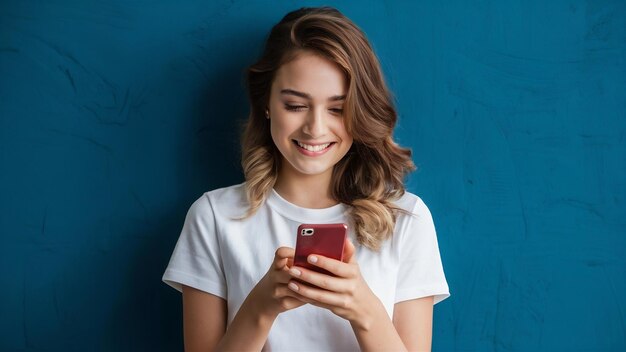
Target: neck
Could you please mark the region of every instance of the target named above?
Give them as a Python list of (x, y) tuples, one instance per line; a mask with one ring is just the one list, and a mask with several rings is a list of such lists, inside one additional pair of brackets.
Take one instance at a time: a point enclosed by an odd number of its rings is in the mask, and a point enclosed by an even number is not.
[(296, 176), (291, 174), (285, 170), (281, 170), (275, 183), (274, 188), (280, 196), (291, 203), (301, 207), (318, 209), (331, 207), (339, 203), (331, 197), (330, 184), (332, 172), (328, 172), (320, 175), (304, 175), (300, 174)]

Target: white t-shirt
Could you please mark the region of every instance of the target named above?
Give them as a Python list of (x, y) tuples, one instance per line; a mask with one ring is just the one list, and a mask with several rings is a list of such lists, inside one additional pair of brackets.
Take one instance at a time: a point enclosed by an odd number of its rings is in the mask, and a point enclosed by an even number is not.
[[(324, 209), (302, 208), (287, 201), (272, 189), (265, 202), (253, 216), (245, 220), (231, 220), (244, 214), (247, 209), (245, 183), (206, 192), (192, 204), (186, 216), (183, 228), (162, 279), (165, 283), (182, 292), (181, 283), (226, 299), (229, 325), (248, 294), (269, 269), (276, 249), (282, 246), (295, 247), (297, 227), (302, 223), (349, 223), (347, 216), (348, 205), (340, 204)], [(421, 198), (407, 191), (395, 204), (417, 215), (417, 217), (402, 214), (398, 216), (393, 236), (383, 244), (379, 252), (371, 251), (357, 242), (354, 232), (349, 227), (349, 236), (356, 248), (355, 254), (362, 276), (392, 317), (394, 304), (401, 301), (434, 295), (434, 302), (437, 303), (450, 296), (440, 257), (434, 224), (429, 210)], [(359, 347), (349, 322), (322, 308), (308, 304), (280, 314), (272, 325), (263, 351), (358, 351)]]

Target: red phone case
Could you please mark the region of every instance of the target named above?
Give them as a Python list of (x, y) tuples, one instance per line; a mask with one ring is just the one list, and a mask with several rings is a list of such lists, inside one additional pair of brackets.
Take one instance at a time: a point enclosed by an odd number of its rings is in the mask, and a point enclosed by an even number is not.
[(343, 260), (343, 253), (346, 235), (347, 235), (347, 225), (342, 223), (335, 224), (302, 224), (298, 227), (294, 261), (294, 265), (310, 269), (319, 272), (334, 276), (332, 273), (308, 263), (307, 259), (310, 254), (317, 254), (339, 260)]

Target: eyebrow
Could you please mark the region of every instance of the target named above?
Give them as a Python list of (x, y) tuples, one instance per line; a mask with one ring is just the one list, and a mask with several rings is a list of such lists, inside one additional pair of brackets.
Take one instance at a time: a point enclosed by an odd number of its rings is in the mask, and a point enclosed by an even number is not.
[[(286, 95), (292, 95), (312, 100), (312, 99), (311, 95), (306, 93), (297, 91), (292, 89), (282, 89), (279, 93)], [(336, 95), (328, 98), (329, 101), (340, 101), (345, 99), (347, 95)]]

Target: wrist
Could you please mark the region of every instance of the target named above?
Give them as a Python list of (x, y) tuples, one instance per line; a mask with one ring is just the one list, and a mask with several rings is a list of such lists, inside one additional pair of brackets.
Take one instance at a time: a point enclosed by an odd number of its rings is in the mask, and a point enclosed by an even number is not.
[(254, 324), (260, 327), (271, 327), (278, 314), (267, 310), (266, 305), (262, 304), (255, 300), (253, 295), (249, 295), (240, 308), (240, 310), (244, 310), (247, 314), (250, 320), (254, 321)]
[(260, 327), (266, 328), (270, 329), (273, 324), (277, 316), (277, 315), (274, 314), (261, 311), (257, 311), (255, 315), (255, 320), (256, 324)]
[(350, 321), (352, 326), (353, 330), (357, 330), (365, 332), (370, 331), (373, 329), (376, 322), (386, 319), (389, 319), (387, 312), (383, 304), (375, 295), (371, 303), (365, 305), (365, 310), (354, 319)]

